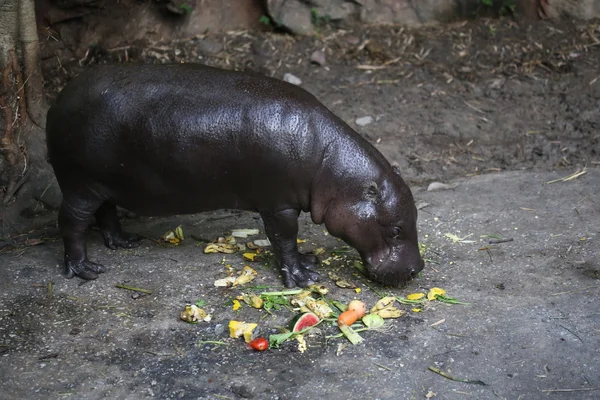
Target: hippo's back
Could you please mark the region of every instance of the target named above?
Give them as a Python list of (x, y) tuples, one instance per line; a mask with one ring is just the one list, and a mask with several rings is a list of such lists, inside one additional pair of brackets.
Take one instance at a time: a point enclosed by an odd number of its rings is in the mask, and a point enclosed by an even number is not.
[[(198, 65), (173, 65), (103, 66), (94, 68), (77, 77), (65, 87), (48, 113), (47, 124), (48, 154), (64, 193), (83, 183), (115, 202), (136, 211), (137, 194), (161, 202), (183, 193), (190, 198), (189, 205), (181, 205), (180, 213), (226, 207), (255, 209), (257, 204), (264, 201), (264, 191), (273, 192), (273, 203), (301, 203), (301, 208), (307, 208), (310, 182), (319, 165), (328, 141), (339, 132), (335, 116), (306, 91), (281, 81), (254, 74), (235, 72)], [(216, 195), (210, 200), (204, 199), (210, 192), (229, 193), (228, 197)]]

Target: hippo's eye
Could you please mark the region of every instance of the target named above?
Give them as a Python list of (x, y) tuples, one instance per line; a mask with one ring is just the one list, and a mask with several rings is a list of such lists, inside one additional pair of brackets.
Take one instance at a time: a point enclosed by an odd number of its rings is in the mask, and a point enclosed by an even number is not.
[(394, 239), (398, 239), (400, 235), (401, 235), (403, 231), (401, 227), (397, 226), (392, 228), (392, 236)]

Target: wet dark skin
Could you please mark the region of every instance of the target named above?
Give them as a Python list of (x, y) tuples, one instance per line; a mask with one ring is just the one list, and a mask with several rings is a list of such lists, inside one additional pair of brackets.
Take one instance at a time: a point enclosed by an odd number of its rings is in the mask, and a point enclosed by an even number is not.
[(418, 248), (417, 213), (410, 189), (382, 154), (305, 90), (275, 79), (256, 74), (229, 71), (198, 65), (178, 65), (131, 65), (95, 67), (71, 81), (62, 91), (48, 113), (47, 124), (48, 155), (63, 194), (59, 223), (64, 243), (66, 276), (95, 280), (106, 267), (88, 260), (85, 237), (86, 228), (95, 218), (108, 248), (131, 248), (138, 245), (139, 236), (122, 231), (117, 215), (116, 205), (142, 215), (160, 216), (195, 213), (225, 208), (255, 211), (261, 215), (286, 287), (306, 286), (319, 280), (317, 257), (299, 253), (297, 246), (299, 212), (310, 212), (313, 223), (325, 225), (329, 232), (357, 249), (371, 278), (384, 284), (397, 285), (408, 280), (424, 267)]

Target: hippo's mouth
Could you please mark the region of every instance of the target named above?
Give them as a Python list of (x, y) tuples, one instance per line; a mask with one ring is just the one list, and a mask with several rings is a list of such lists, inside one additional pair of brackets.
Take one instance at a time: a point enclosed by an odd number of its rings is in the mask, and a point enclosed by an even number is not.
[(397, 287), (403, 285), (404, 285), (417, 276), (424, 267), (424, 262), (421, 258), (417, 268), (411, 268), (407, 266), (390, 265), (388, 264), (382, 263), (378, 265), (371, 262), (368, 258), (361, 254), (361, 257), (365, 266), (368, 277), (373, 280), (384, 285)]

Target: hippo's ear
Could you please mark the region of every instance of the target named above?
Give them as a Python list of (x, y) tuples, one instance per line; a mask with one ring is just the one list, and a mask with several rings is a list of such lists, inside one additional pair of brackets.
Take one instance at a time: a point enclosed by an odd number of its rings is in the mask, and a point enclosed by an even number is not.
[(370, 182), (366, 189), (365, 196), (367, 200), (374, 201), (378, 198), (379, 194), (379, 191), (378, 186), (376, 182)]
[(401, 173), (400, 169), (397, 165), (393, 165), (392, 167), (394, 172), (399, 176), (401, 177)]

